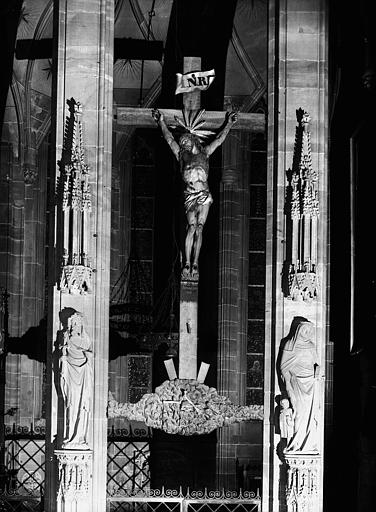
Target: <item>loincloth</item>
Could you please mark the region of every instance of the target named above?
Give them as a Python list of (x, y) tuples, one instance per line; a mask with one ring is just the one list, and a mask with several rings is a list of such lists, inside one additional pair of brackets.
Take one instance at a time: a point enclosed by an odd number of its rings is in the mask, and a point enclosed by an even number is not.
[(199, 206), (204, 205), (208, 205), (212, 204), (213, 200), (211, 193), (207, 190), (201, 190), (196, 192), (192, 192), (184, 191), (184, 203), (185, 211), (187, 212), (196, 210)]

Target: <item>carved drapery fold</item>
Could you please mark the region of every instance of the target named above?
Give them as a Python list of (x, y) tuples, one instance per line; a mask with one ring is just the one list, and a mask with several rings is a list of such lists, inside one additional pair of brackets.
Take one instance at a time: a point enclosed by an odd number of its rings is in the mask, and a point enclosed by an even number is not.
[(61, 291), (75, 294), (90, 293), (92, 289), (92, 274), (90, 248), (90, 229), (91, 195), (89, 179), (89, 167), (85, 162), (85, 155), (83, 142), (81, 117), (82, 113), (81, 104), (72, 98), (67, 101), (70, 114), (66, 119), (62, 157), (58, 163), (61, 174), (61, 196), (63, 216), (63, 258), (60, 285)]
[(320, 416), (319, 389), (320, 369), (316, 347), (314, 323), (306, 320), (301, 320), (297, 324), (290, 337), (284, 340), (281, 353), (279, 370), (281, 381), (283, 385), (283, 396), (281, 400), (281, 411), (280, 420), (284, 419), (282, 412), (287, 412), (289, 408), (282, 408), (288, 404), (282, 402), (288, 400), (292, 408), (293, 431), (284, 437), (289, 440), (284, 452), (290, 454), (294, 453), (310, 455), (319, 453), (319, 440), (318, 429)]
[(60, 360), (59, 358), (60, 383), (64, 406), (64, 432), (63, 449), (89, 450), (89, 419), (92, 413), (93, 389), (93, 365), (92, 342), (85, 329), (83, 315), (76, 311), (67, 319), (67, 326), (63, 333)]
[(311, 154), (311, 136), (309, 126), (311, 118), (308, 112), (300, 108), (296, 111), (298, 124), (296, 131), (293, 163), (292, 168), (286, 172), (288, 181), (285, 208), (285, 213), (287, 217), (287, 254), (283, 276), (283, 289), (285, 296), (295, 300), (302, 300), (309, 301), (318, 297), (318, 283), (316, 270), (317, 264), (317, 225), (319, 213), (318, 187), (318, 172), (313, 169)]
[(282, 388), (282, 392), (280, 412), (281, 458), (287, 471), (286, 500), (287, 512), (316, 512), (319, 508), (319, 493), (320, 477), (319, 473), (322, 463), (320, 444), (320, 392), (319, 385), (321, 378), (316, 343), (315, 328), (312, 322), (301, 319), (290, 330), (291, 334), (283, 340), (281, 348), (279, 371)]

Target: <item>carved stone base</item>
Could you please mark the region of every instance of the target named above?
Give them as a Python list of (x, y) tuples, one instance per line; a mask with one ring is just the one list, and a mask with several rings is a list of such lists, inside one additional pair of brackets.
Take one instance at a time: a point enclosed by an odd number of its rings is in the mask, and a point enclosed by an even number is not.
[(319, 498), (318, 494), (319, 482), (319, 473), (321, 465), (321, 455), (299, 455), (301, 454), (289, 455), (285, 454), (285, 458), (288, 468), (288, 474), (286, 492), (287, 512), (318, 512), (319, 508)]
[(91, 498), (92, 470), (92, 451), (86, 450), (55, 450), (55, 454), (58, 460), (59, 470), (59, 485), (57, 501), (58, 506), (57, 508), (58, 512), (91, 512), (92, 508)]

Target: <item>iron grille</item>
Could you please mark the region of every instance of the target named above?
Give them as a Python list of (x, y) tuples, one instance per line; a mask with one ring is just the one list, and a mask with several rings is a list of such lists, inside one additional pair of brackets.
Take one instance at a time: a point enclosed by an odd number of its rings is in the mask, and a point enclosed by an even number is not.
[(12, 427), (6, 426), (5, 430), (4, 473), (2, 476), (0, 496), (0, 512), (13, 512), (30, 511), (35, 512), (43, 510), (44, 479), (45, 477), (45, 431), (44, 427), (36, 427), (16, 426), (14, 423)]
[(130, 492), (123, 489), (114, 495), (108, 498), (110, 512), (134, 512), (138, 511), (147, 512), (261, 512), (261, 498), (258, 493), (243, 491), (236, 492), (226, 491), (209, 491), (205, 489), (204, 491), (187, 491), (184, 495), (182, 490), (168, 490), (150, 489), (144, 492), (134, 493)]
[(181, 502), (117, 502), (111, 501), (109, 508), (110, 512), (181, 512)]
[(42, 427), (33, 428), (33, 424), (29, 427), (24, 427), (13, 425), (13, 427), (6, 427), (5, 438), (5, 465), (7, 469), (7, 491), (12, 492), (31, 494), (37, 496), (42, 496), (44, 488), (45, 466), (45, 429)]
[(8, 493), (0, 493), (0, 512), (42, 512), (44, 508), (40, 498), (33, 497), (29, 496), (9, 495)]
[(150, 472), (149, 467), (150, 451), (149, 438), (151, 434), (150, 429), (137, 428), (133, 428), (129, 425), (130, 429), (111, 429), (108, 436), (107, 465), (107, 494), (112, 495), (122, 492), (138, 493), (150, 488)]
[(187, 501), (187, 505), (186, 510), (188, 512), (236, 512), (259, 512), (259, 503), (241, 502), (234, 503), (232, 502), (203, 502)]

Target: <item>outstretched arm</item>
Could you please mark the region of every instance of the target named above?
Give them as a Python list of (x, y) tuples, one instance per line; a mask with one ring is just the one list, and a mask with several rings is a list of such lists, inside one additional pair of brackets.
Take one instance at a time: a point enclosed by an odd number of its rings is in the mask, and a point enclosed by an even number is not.
[(211, 155), (224, 141), (233, 125), (237, 121), (238, 117), (238, 110), (234, 110), (227, 114), (227, 121), (225, 126), (219, 134), (215, 138), (212, 142), (205, 147), (205, 150), (208, 155)]
[(179, 155), (180, 149), (178, 144), (175, 140), (172, 134), (168, 128), (163, 115), (158, 109), (152, 109), (152, 116), (155, 121), (161, 129), (163, 135), (166, 141), (170, 147), (178, 161), (179, 159)]

